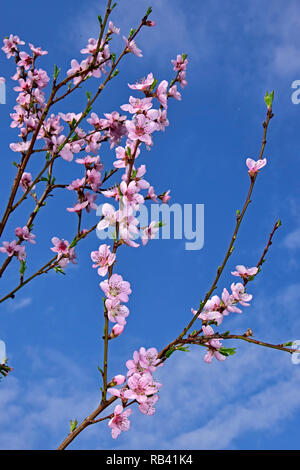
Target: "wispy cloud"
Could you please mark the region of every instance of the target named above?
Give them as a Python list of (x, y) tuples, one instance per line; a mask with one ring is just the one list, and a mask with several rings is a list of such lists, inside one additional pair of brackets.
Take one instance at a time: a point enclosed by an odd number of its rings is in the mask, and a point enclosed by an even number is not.
[(23, 309), (30, 305), (32, 302), (32, 298), (28, 297), (27, 297), (17, 301), (14, 300), (14, 301), (8, 304), (8, 309), (12, 312), (14, 312), (18, 310)]

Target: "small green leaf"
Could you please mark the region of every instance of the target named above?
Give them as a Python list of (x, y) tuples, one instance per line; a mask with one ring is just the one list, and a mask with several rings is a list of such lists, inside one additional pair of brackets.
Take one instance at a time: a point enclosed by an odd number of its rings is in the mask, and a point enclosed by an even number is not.
[(270, 109), (272, 106), (273, 101), (274, 97), (274, 90), (270, 93), (266, 92), (266, 94), (264, 98), (265, 103), (268, 109)]
[(165, 355), (166, 359), (167, 357), (168, 359), (175, 350), (174, 346), (173, 346), (168, 350), (166, 351)]
[(70, 419), (70, 431), (72, 432), (76, 429), (78, 422), (76, 418), (73, 423), (72, 419), (71, 421)]
[(24, 274), (24, 273), (26, 269), (26, 263), (23, 259), (20, 264), (20, 273), (21, 275)]
[(72, 248), (77, 245), (77, 240), (78, 239), (74, 238), (69, 246), (69, 248)]
[(57, 66), (55, 63), (54, 74), (54, 80), (56, 80), (60, 72), (60, 68), (59, 70)]
[(147, 11), (146, 14), (146, 16), (149, 16), (152, 12), (152, 7), (150, 6)]
[(129, 39), (132, 37), (136, 30), (132, 28), (131, 29), (129, 35)]
[(65, 273), (62, 268), (58, 267), (60, 266), (55, 266), (54, 269), (56, 273), (59, 273), (65, 275)]
[(236, 352), (236, 348), (223, 348), (223, 347), (218, 350), (222, 355), (223, 355), (227, 357), (227, 356), (234, 355)]
[(118, 75), (119, 74), (119, 70), (117, 68), (113, 73), (111, 77), (113, 78), (114, 77)]
[(89, 101), (91, 97), (91, 92), (87, 91), (86, 90), (86, 95), (88, 99)]
[(189, 351), (188, 347), (180, 346), (181, 347), (177, 347), (176, 350), (184, 352), (189, 352)]
[(294, 342), (292, 341), (290, 342), (284, 343), (283, 346), (285, 347), (289, 347), (294, 345)]

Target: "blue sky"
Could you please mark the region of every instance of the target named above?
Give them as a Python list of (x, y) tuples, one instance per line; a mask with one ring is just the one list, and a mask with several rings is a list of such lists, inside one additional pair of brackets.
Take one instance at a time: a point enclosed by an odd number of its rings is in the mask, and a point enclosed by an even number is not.
[[(127, 57), (117, 77), (93, 109), (96, 113), (110, 112), (127, 102), (130, 90), (127, 85), (152, 71), (158, 79), (172, 78), (170, 59), (182, 52), (189, 54), (188, 87), (184, 90), (182, 103), (174, 102), (168, 107), (170, 124), (165, 133), (156, 134), (153, 150), (140, 156), (147, 165), (147, 177), (159, 192), (171, 188), (173, 203), (205, 204), (205, 244), (201, 251), (186, 251), (182, 240), (153, 241), (144, 248), (120, 250), (118, 272), (131, 283), (133, 291), (129, 305), (131, 313), (124, 334), (114, 342), (110, 359), (111, 375), (126, 372), (125, 363), (140, 346), (161, 348), (176, 336), (190, 319), (190, 308), (197, 306), (210, 285), (230, 239), (235, 221), (235, 212), (243, 203), (248, 187), (245, 159), (258, 157), (265, 109), (263, 97), (266, 90), (275, 90), (274, 117), (271, 125), (266, 152), (268, 164), (257, 180), (254, 196), (227, 269), (219, 283), (218, 293), (233, 281), (230, 272), (236, 264), (255, 265), (276, 220), (281, 217), (283, 225), (277, 233), (262, 273), (247, 289), (255, 296), (252, 305), (240, 316), (231, 315), (222, 325), (238, 334), (251, 327), (257, 338), (275, 343), (300, 339), (299, 301), (300, 297), (299, 260), (300, 238), (299, 192), (300, 149), (299, 132), (300, 107), (291, 103), (292, 82), (300, 78), (300, 7), (297, 1), (230, 1), (185, 2), (177, 0), (152, 0), (153, 17), (158, 26), (144, 31), (137, 42), (143, 51), (144, 58)], [(100, 380), (97, 366), (102, 360), (102, 305), (98, 274), (91, 267), (89, 252), (99, 246), (99, 240), (93, 234), (78, 247), (78, 265), (69, 269), (63, 278), (52, 272), (36, 280), (19, 292), (14, 301), (1, 304), (0, 338), (6, 342), (8, 357), (15, 371), (0, 384), (0, 448), (35, 449), (55, 448), (68, 432), (69, 419), (83, 419), (98, 403)], [(237, 354), (223, 363), (203, 364), (203, 352), (173, 355), (157, 375), (163, 384), (155, 417), (147, 417), (134, 410), (131, 430), (114, 442), (105, 424), (92, 426), (70, 446), (74, 449), (299, 449), (298, 428), (300, 417), (300, 367), (292, 364), (289, 356), (280, 352), (259, 349), (252, 345), (235, 343)], [(97, 34), (97, 15), (104, 10), (104, 1), (52, 1), (50, 5), (33, 0), (30, 4), (7, 4), (2, 9), (1, 35), (18, 34), (21, 38), (50, 51), (39, 64), (51, 74), (54, 62), (65, 72), (89, 37)], [(49, 204), (48, 211), (41, 211), (35, 227), (38, 243), (28, 253), (31, 271), (50, 258), (50, 240), (53, 235), (72, 240), (74, 217), (64, 210), (73, 203), (72, 195), (59, 193)], [(13, 73), (13, 63), (0, 56), (0, 75), (7, 78), (7, 104), (0, 106), (0, 149), (3, 163), (0, 178), (1, 202), (5, 200), (15, 169), (10, 162), (15, 158), (7, 145), (18, 140), (8, 118), (15, 101), (14, 83), (8, 79)], [(114, 22), (126, 33), (137, 24), (149, 5), (143, 0), (121, 0), (113, 15)], [(68, 183), (78, 174), (76, 165), (61, 161), (56, 178)], [(84, 98), (79, 94), (56, 110), (80, 112)], [(11, 263), (0, 292), (14, 286), (17, 266)], [(5, 239), (11, 239), (14, 227), (27, 221), (26, 212), (20, 212), (7, 228)], [(102, 159), (109, 169), (114, 155), (105, 148), (101, 152)], [(88, 227), (97, 221), (95, 213), (85, 220)]]

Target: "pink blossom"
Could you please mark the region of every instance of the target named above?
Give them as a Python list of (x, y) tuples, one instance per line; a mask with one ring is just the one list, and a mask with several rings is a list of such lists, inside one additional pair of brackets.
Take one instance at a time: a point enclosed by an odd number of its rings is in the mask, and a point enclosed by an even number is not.
[(8, 257), (9, 257), (13, 256), (16, 252), (17, 246), (18, 246), (16, 240), (14, 240), (11, 242), (4, 241), (3, 243), (3, 247), (0, 247), (0, 252), (5, 253), (6, 253)]
[(90, 170), (87, 170), (86, 177), (87, 175), (87, 182), (90, 186), (93, 191), (97, 191), (99, 188), (101, 184), (101, 173), (97, 171), (94, 169)]
[(165, 80), (163, 80), (159, 85), (157, 88), (156, 93), (156, 97), (163, 107), (167, 109), (167, 92), (168, 82)]
[(73, 212), (80, 213), (83, 209), (87, 207), (89, 203), (89, 201), (85, 201), (83, 202), (78, 202), (75, 206), (71, 208), (67, 208), (68, 213), (69, 212)]
[(126, 45), (127, 49), (127, 51), (132, 53), (138, 57), (143, 57), (142, 52), (137, 46), (134, 40), (129, 40), (124, 36), (123, 35), (123, 39)]
[(258, 270), (258, 268), (257, 267), (247, 268), (245, 266), (241, 265), (237, 265), (236, 267), (236, 271), (231, 272), (231, 274), (235, 276), (239, 276), (243, 278), (248, 278), (249, 276), (253, 276), (257, 274)]
[(152, 109), (152, 98), (150, 97), (141, 99), (130, 96), (129, 100), (129, 104), (125, 104), (119, 107), (123, 110), (127, 111), (133, 114), (150, 110), (151, 107)]
[(179, 71), (178, 77), (178, 79), (177, 77), (179, 83), (180, 83), (181, 88), (183, 89), (188, 83), (186, 80), (186, 73), (185, 71), (181, 71), (180, 73)]
[[(145, 165), (141, 165), (137, 170), (133, 165), (132, 170), (131, 178), (135, 183), (136, 187), (138, 190), (142, 189), (146, 189), (151, 185), (147, 181), (143, 179), (144, 174), (145, 175), (146, 171), (146, 167)], [(122, 179), (123, 181), (127, 181), (129, 176), (128, 172), (130, 167), (129, 168), (129, 164), (126, 169), (126, 172), (122, 175)]]
[(149, 198), (155, 202), (158, 202), (157, 195), (155, 194), (154, 187), (152, 186), (150, 186), (148, 190), (147, 198)]
[(103, 169), (103, 165), (104, 164), (100, 163), (100, 156), (96, 156), (94, 157), (90, 156), (86, 156), (86, 157), (80, 159), (80, 158), (75, 159), (76, 163), (85, 165), (88, 169), (93, 163), (95, 168), (98, 172), (99, 171)]
[(25, 43), (24, 41), (20, 40), (20, 38), (11, 34), (10, 34), (9, 38), (5, 38), (3, 41), (4, 43), (4, 47), (3, 45), (2, 50), (6, 53), (7, 57), (8, 58), (9, 58), (15, 55), (18, 49), (17, 45), (24, 45)]
[(30, 232), (27, 226), (22, 227), (24, 228), (18, 227), (15, 229), (15, 233), (18, 238), (19, 236), (19, 238), (29, 242), (29, 243), (34, 244), (36, 243), (34, 239), (35, 239), (35, 235)]
[(129, 389), (124, 391), (124, 397), (130, 399), (134, 399), (139, 403), (143, 403), (147, 401), (148, 396), (153, 395), (158, 391), (156, 384), (153, 381), (152, 375), (148, 373), (143, 373), (142, 375), (135, 373), (128, 378), (128, 385)]
[(146, 78), (142, 78), (140, 81), (133, 84), (132, 85), (128, 84), (129, 88), (136, 90), (143, 91), (153, 84), (154, 80), (153, 74), (151, 72)]
[(159, 196), (162, 202), (167, 204), (168, 202), (171, 198), (172, 197), (168, 194), (170, 194), (170, 190), (168, 190), (168, 191), (162, 194), (162, 196)]
[(111, 386), (112, 385), (120, 385), (124, 384), (126, 380), (125, 376), (119, 374), (119, 375), (114, 376), (109, 385)]
[(74, 121), (78, 122), (82, 115), (82, 113), (77, 114), (72, 112), (65, 114), (60, 112), (59, 115), (64, 121), (70, 124)]
[(126, 366), (128, 369), (127, 376), (129, 377), (135, 373), (139, 373), (140, 374), (144, 372), (149, 372), (151, 373), (156, 370), (157, 367), (160, 366), (158, 356), (158, 352), (156, 348), (150, 348), (147, 350), (142, 346), (139, 351), (135, 351), (133, 355), (133, 359), (126, 362)]
[(116, 324), (112, 329), (112, 330), (109, 336), (109, 339), (113, 339), (121, 335), (124, 330), (124, 325)]
[(108, 299), (105, 301), (105, 305), (107, 309), (108, 315), (109, 320), (114, 323), (118, 323), (119, 325), (123, 326), (127, 323), (126, 322), (125, 318), (127, 318), (129, 314), (129, 309), (124, 305), (119, 302), (119, 300), (113, 299)]
[(51, 250), (52, 251), (59, 254), (67, 254), (69, 249), (69, 243), (67, 240), (56, 238), (58, 237), (53, 237), (51, 240), (54, 246), (50, 248)]
[(48, 53), (48, 52), (43, 50), (39, 47), (35, 47), (33, 44), (29, 43), (29, 46), (31, 50), (34, 54), (36, 56), (40, 56), (47, 55)]
[(115, 440), (116, 439), (122, 431), (128, 431), (130, 428), (130, 422), (128, 418), (132, 412), (132, 410), (128, 409), (124, 411), (123, 407), (121, 405), (117, 405), (115, 408), (113, 418), (109, 421), (108, 426), (111, 428), (112, 432), (112, 436)]
[(117, 216), (117, 214), (114, 208), (111, 204), (106, 203), (102, 205), (102, 209), (103, 219), (98, 223), (97, 228), (100, 231), (110, 226), (114, 226), (116, 222)]
[(119, 35), (120, 33), (120, 28), (117, 28), (112, 21), (109, 21), (109, 27), (108, 31), (109, 33), (113, 33)]
[(177, 85), (173, 85), (169, 90), (168, 96), (175, 98), (175, 99), (180, 101), (182, 99), (181, 96), (180, 92), (177, 89)]
[(98, 251), (95, 251), (91, 252), (91, 258), (92, 260), (95, 264), (92, 265), (93, 268), (98, 268), (98, 274), (101, 276), (105, 276), (107, 273), (109, 265), (110, 266), (115, 262), (116, 256), (114, 253), (111, 253), (109, 245), (103, 244), (101, 246), (100, 244)]
[(156, 235), (156, 234), (159, 230), (159, 223), (152, 221), (149, 226), (144, 229), (142, 233), (142, 244), (145, 246), (148, 242), (150, 239), (154, 239)]
[(138, 225), (139, 221), (131, 214), (132, 208), (128, 205), (127, 205), (118, 211), (119, 229), (119, 233), (120, 239), (124, 240), (129, 246), (135, 247), (140, 246), (131, 240), (134, 239), (139, 232)]
[[(207, 363), (211, 363), (214, 356), (218, 361), (222, 361), (226, 360), (226, 356), (220, 353), (217, 349), (211, 348), (207, 351), (207, 352), (204, 358), (204, 361)], [(221, 343), (220, 346), (221, 348)]]
[(129, 204), (131, 205), (133, 209), (137, 209), (139, 204), (143, 204), (144, 200), (143, 196), (139, 193), (139, 188), (135, 181), (131, 181), (128, 185), (124, 180), (120, 184), (120, 189), (121, 193), (123, 196), (123, 201), (125, 204)]
[(231, 285), (232, 295), (234, 299), (244, 306), (249, 306), (248, 302), (252, 299), (253, 296), (251, 294), (247, 294), (245, 291), (245, 288), (243, 284), (241, 283), (232, 283)]
[(95, 204), (95, 200), (97, 199), (97, 194), (86, 192), (84, 195), (84, 199), (83, 203), (87, 202), (87, 204), (85, 207), (85, 208), (88, 213), (92, 210), (91, 209), (97, 210), (98, 208), (97, 204)]
[(101, 142), (102, 138), (100, 132), (96, 132), (96, 133), (86, 137), (86, 141), (87, 145), (86, 144), (85, 150), (86, 152), (97, 153), (101, 145)]
[(185, 57), (185, 59), (183, 59), (183, 55), (179, 54), (178, 53), (176, 60), (171, 60), (172, 63), (174, 67), (173, 70), (177, 71), (181, 71), (186, 70), (187, 65), (188, 61)]
[(15, 152), (20, 152), (25, 153), (28, 149), (30, 145), (31, 142), (29, 141), (27, 142), (11, 143), (10, 146), (11, 150), (13, 150)]
[(156, 411), (153, 405), (157, 402), (159, 398), (158, 395), (154, 395), (146, 398), (148, 399), (142, 403), (139, 404), (139, 408), (140, 412), (149, 416), (152, 416), (155, 412)]
[(82, 189), (85, 183), (85, 178), (81, 178), (83, 179), (77, 179), (73, 181), (72, 182), (70, 185), (66, 186), (66, 189), (71, 190), (80, 191), (78, 190)]
[(19, 67), (23, 67), (22, 66), (27, 70), (29, 69), (31, 65), (33, 60), (32, 57), (25, 52), (24, 53), (23, 51), (19, 53), (19, 56), (21, 60), (20, 59), (17, 64)]
[(9, 126), (13, 128), (18, 127), (22, 127), (24, 120), (25, 113), (25, 109), (18, 105), (14, 107), (14, 108), (16, 112), (14, 113), (10, 113), (10, 117), (11, 117), (13, 121), (12, 122)]
[(71, 162), (73, 159), (73, 154), (71, 148), (72, 148), (70, 143), (66, 143), (62, 149), (60, 150), (59, 155), (66, 161)]
[(147, 145), (152, 145), (152, 139), (150, 134), (156, 130), (156, 126), (154, 122), (146, 118), (144, 114), (137, 114), (135, 118), (130, 121), (126, 121), (126, 125), (128, 132), (128, 136), (133, 142), (138, 140), (143, 142)]
[[(24, 172), (21, 178), (19, 186), (21, 186), (24, 192), (26, 192), (31, 185), (32, 183), (32, 177), (31, 173), (27, 172)], [(35, 188), (35, 186), (34, 186), (30, 189), (34, 190)]]
[(267, 162), (267, 160), (266, 158), (255, 161), (252, 159), (247, 157), (246, 164), (249, 169), (248, 172), (251, 177), (252, 177), (257, 174), (259, 170), (265, 166)]
[(103, 291), (108, 299), (114, 300), (115, 299), (121, 302), (128, 302), (129, 299), (128, 296), (132, 292), (130, 286), (130, 282), (124, 281), (122, 276), (117, 274), (113, 274), (109, 280), (101, 281), (100, 286)]

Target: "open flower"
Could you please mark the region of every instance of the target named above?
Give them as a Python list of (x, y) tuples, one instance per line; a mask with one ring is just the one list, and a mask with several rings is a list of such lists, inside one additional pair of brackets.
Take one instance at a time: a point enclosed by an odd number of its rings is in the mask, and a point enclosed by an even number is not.
[(231, 272), (231, 274), (235, 276), (239, 276), (245, 279), (246, 278), (250, 277), (248, 276), (253, 276), (257, 274), (258, 270), (258, 268), (257, 267), (247, 268), (245, 266), (241, 265), (237, 265), (236, 267), (236, 271)]
[(132, 412), (132, 410), (127, 408), (124, 412), (124, 409), (120, 404), (115, 407), (113, 419), (112, 417), (108, 424), (108, 425), (111, 429), (113, 438), (116, 439), (122, 431), (128, 431), (130, 428), (130, 422), (128, 418)]
[(130, 288), (130, 283), (123, 280), (122, 276), (117, 274), (113, 274), (109, 280), (102, 281), (100, 284), (101, 289), (103, 290), (107, 298), (112, 300), (115, 299), (121, 302), (128, 302), (129, 299), (128, 296), (132, 292)]
[(95, 264), (92, 265), (93, 268), (98, 268), (98, 274), (101, 276), (105, 276), (107, 273), (109, 266), (110, 266), (115, 262), (116, 256), (114, 253), (111, 253), (109, 245), (103, 244), (99, 247), (98, 251), (95, 251), (91, 252), (91, 258), (92, 260)]
[(266, 165), (267, 161), (267, 159), (266, 158), (255, 161), (253, 159), (249, 158), (246, 160), (246, 164), (249, 169), (248, 172), (251, 177), (252, 177), (259, 172), (258, 171)]

